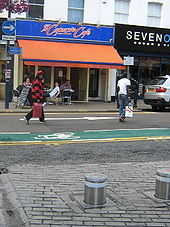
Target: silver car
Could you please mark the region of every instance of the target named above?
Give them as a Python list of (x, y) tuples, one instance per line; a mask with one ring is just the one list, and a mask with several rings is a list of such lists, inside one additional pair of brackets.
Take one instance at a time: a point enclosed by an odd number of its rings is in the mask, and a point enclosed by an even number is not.
[(162, 109), (166, 109), (164, 108), (170, 106), (170, 75), (165, 75), (167, 76), (161, 76), (152, 80), (145, 86), (144, 97), (144, 103), (148, 105), (151, 105), (153, 110)]

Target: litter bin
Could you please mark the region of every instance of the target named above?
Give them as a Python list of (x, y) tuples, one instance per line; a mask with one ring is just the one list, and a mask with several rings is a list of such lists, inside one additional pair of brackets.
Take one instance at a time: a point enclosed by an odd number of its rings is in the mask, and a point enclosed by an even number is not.
[(85, 185), (84, 198), (84, 202), (88, 204), (95, 205), (101, 205), (106, 203), (106, 190), (107, 182), (106, 184), (107, 178), (108, 177), (104, 175), (99, 173), (93, 173), (85, 175)]
[(155, 197), (156, 197), (160, 199), (166, 200), (170, 200), (170, 169), (168, 168), (161, 168), (163, 169), (158, 169), (157, 172), (156, 180)]

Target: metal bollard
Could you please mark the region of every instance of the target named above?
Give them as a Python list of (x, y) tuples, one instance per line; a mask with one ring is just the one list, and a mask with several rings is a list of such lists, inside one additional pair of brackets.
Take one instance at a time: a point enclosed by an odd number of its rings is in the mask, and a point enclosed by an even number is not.
[(156, 183), (155, 193), (155, 197), (159, 198), (160, 199), (166, 200), (170, 200), (170, 169), (166, 168), (161, 169), (157, 170)]
[(106, 176), (102, 174), (96, 173), (93, 173), (85, 175), (85, 185), (84, 198), (84, 202), (88, 204), (95, 205), (101, 205), (106, 203), (106, 190), (107, 182), (106, 184), (107, 176)]

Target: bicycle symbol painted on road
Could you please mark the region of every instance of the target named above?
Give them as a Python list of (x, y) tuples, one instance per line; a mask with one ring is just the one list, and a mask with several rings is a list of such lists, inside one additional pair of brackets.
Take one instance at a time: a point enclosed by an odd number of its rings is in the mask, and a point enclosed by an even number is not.
[(56, 133), (48, 135), (39, 135), (36, 137), (33, 138), (36, 139), (40, 139), (47, 140), (60, 139), (64, 140), (69, 139), (77, 139), (81, 138), (78, 136), (74, 136), (75, 133), (71, 133), (67, 132), (69, 133), (65, 132), (67, 133)]

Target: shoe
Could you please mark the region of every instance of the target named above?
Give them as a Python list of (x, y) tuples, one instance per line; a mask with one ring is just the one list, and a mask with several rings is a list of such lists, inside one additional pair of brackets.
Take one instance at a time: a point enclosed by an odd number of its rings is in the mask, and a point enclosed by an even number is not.
[(46, 123), (46, 121), (44, 120), (42, 121), (39, 122), (41, 123)]
[(119, 119), (119, 122), (125, 122), (125, 118), (121, 116)]
[(48, 104), (45, 102), (42, 104), (43, 107)]
[(25, 123), (29, 125), (29, 121), (25, 118), (27, 117), (24, 117), (24, 121), (27, 122)]

